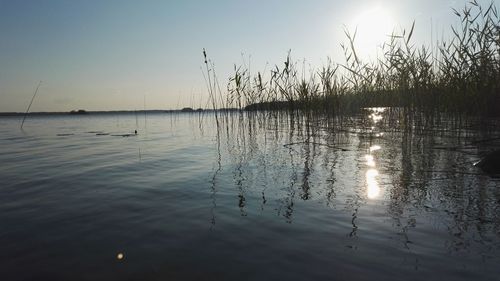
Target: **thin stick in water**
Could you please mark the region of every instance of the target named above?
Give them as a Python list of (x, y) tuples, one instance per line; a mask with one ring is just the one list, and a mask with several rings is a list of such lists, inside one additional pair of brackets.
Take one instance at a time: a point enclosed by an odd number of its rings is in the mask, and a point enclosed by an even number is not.
[(38, 86), (37, 86), (33, 96), (29, 104), (22, 121), (21, 126), (20, 128), (22, 129), (26, 118), (28, 113), (29, 113), (30, 108), (35, 98), (35, 96), (36, 96), (40, 86), (42, 82), (43, 81), (39, 81)]

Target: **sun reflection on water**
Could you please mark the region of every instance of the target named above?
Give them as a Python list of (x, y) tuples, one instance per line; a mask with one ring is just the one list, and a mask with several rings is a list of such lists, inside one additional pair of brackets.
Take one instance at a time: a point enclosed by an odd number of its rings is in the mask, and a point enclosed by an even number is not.
[(376, 163), (375, 165), (374, 157), (371, 155), (365, 155), (365, 158), (367, 166), (371, 167), (375, 167)]
[[(379, 173), (377, 169), (375, 169), (376, 164), (375, 159), (373, 155), (367, 154), (369, 155), (365, 155), (366, 165), (371, 168), (369, 168), (366, 172), (365, 176), (366, 176), (367, 193), (367, 197), (370, 199), (376, 199), (380, 194), (380, 188), (377, 181), (377, 176), (378, 178)], [(370, 147), (370, 151), (380, 149), (380, 146), (372, 146), (374, 147)]]
[[(387, 109), (385, 108), (380, 107), (378, 108), (370, 108), (371, 113), (372, 112), (369, 116), (369, 118), (374, 122), (372, 123), (376, 124), (383, 119), (382, 113)], [(374, 129), (373, 126), (372, 129)]]
[[(374, 153), (382, 149), (381, 145), (374, 145), (369, 146), (369, 151), (367, 155), (365, 155), (365, 162), (368, 168), (365, 175), (366, 181), (367, 195), (368, 199), (375, 199), (380, 196), (381, 190), (378, 181), (379, 172), (376, 168), (376, 161)], [(386, 108), (369, 108), (370, 113), (368, 117), (372, 121), (371, 129), (375, 134), (376, 137), (382, 137), (384, 133), (380, 132), (374, 132), (379, 122), (383, 119), (383, 114)]]
[(370, 169), (366, 172), (367, 192), (367, 197), (370, 199), (376, 199), (380, 194), (380, 188), (377, 181), (377, 177), (380, 173), (375, 169)]

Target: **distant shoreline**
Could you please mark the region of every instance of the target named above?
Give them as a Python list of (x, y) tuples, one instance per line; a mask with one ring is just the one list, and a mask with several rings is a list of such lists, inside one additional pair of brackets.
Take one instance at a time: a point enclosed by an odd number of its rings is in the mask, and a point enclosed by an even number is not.
[[(31, 112), (27, 115), (38, 115), (42, 116), (49, 115), (75, 115), (80, 116), (84, 115), (105, 114), (124, 114), (147, 113), (164, 113), (179, 112), (183, 112), (180, 110), (136, 110), (138, 111), (130, 110), (116, 110), (112, 111), (85, 111), (85, 113), (76, 113), (68, 112)], [(18, 112), (0, 112), (0, 116), (22, 116), (26, 113)]]
[[(63, 116), (67, 115), (76, 116), (95, 115), (116, 114), (140, 114), (149, 113), (153, 114), (164, 113), (190, 113), (209, 112), (214, 110), (212, 109), (195, 109), (182, 108), (184, 109), (164, 110), (122, 110), (100, 111), (92, 111), (76, 112), (72, 111), (60, 112), (30, 112), (26, 115), (33, 116), (47, 116), (58, 115)], [(21, 112), (0, 112), (0, 117), (9, 116), (23, 116), (27, 113)], [(217, 109), (220, 111), (228, 110), (233, 111), (237, 109)]]

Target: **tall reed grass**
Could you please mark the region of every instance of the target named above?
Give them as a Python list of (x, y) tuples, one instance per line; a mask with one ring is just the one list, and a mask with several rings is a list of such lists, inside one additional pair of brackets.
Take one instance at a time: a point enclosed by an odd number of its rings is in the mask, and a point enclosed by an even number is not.
[(206, 78), (212, 107), (216, 109), (221, 107), (252, 110), (263, 109), (277, 109), (289, 111), (314, 112), (331, 115), (336, 115), (355, 111), (360, 108), (379, 106), (403, 108), (409, 119), (416, 112), (423, 112), (428, 115), (438, 114), (442, 112), (459, 115), (500, 116), (500, 21), (496, 7), (493, 3), (485, 9), (474, 0), (464, 7), (462, 11), (452, 10), (460, 20), (460, 25), (451, 27), (452, 38), (433, 47), (415, 45), (412, 40), (415, 23), (410, 28), (399, 33), (394, 32), (382, 47), (383, 54), (375, 61), (365, 62), (358, 56), (355, 46), (355, 33), (345, 32), (349, 44), (341, 45), (346, 60), (342, 64), (333, 62), (330, 58), (319, 70), (309, 71), (300, 68), (298, 63), (293, 60), (289, 52), (283, 65), (275, 65), (269, 72), (252, 74), (246, 66), (235, 66), (234, 73), (229, 79), (226, 91), (222, 91), (217, 81), (213, 64), (208, 60), (204, 50)]

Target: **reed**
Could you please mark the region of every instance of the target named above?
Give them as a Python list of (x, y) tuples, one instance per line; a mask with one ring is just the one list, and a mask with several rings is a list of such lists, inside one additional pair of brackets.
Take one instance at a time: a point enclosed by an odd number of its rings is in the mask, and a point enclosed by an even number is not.
[(32, 97), (25, 113), (22, 120), (20, 128), (22, 130), (27, 116), (35, 98), (38, 92), (40, 86), (42, 82), (43, 81), (39, 81), (39, 82)]
[[(276, 65), (267, 73), (262, 72), (252, 75), (246, 66), (234, 66), (234, 74), (229, 78), (225, 99), (217, 84), (210, 80), (210, 68), (205, 55), (210, 97), (212, 104), (223, 104), (225, 108), (234, 108), (252, 110), (285, 110), (291, 112), (314, 112), (333, 116), (353, 112), (364, 107), (397, 107), (402, 109), (402, 118), (407, 122), (413, 122), (417, 113), (422, 113), (426, 116), (435, 116), (441, 113), (447, 113), (458, 116), (500, 116), (500, 22), (496, 7), (492, 3), (485, 9), (473, 0), (460, 11), (452, 10), (460, 20), (460, 25), (451, 27), (452, 38), (448, 41), (444, 41), (432, 47), (426, 46), (417, 47), (412, 40), (415, 23), (407, 30), (397, 33), (393, 33), (382, 47), (383, 55), (373, 62), (365, 62), (358, 56), (355, 46), (356, 32), (345, 31), (348, 44), (340, 45), (345, 56), (345, 62), (341, 64), (333, 62), (330, 58), (319, 70), (307, 70), (292, 59), (290, 51), (282, 65)], [(213, 72), (212, 80), (216, 78)]]

